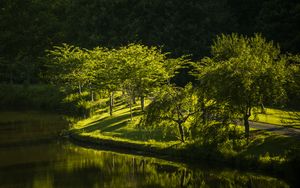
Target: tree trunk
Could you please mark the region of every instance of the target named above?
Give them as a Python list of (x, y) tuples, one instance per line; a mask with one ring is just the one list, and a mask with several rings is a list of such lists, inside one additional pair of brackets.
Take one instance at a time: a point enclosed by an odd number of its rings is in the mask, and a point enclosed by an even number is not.
[(184, 137), (184, 132), (183, 127), (181, 122), (178, 122), (178, 127), (180, 135), (180, 138), (182, 142), (185, 142)]
[(132, 100), (130, 100), (130, 112), (131, 122), (133, 118), (132, 107)]
[(266, 111), (263, 103), (262, 102), (260, 106), (261, 108), (261, 112), (262, 114), (266, 114)]
[(249, 141), (250, 131), (249, 122), (249, 118), (251, 115), (251, 108), (248, 108), (247, 106), (244, 116), (244, 122), (245, 132), (245, 136), (247, 139), (247, 144)]
[(79, 84), (78, 86), (79, 94), (83, 93), (82, 92), (82, 87), (80, 83)]
[(114, 93), (112, 92), (110, 92), (110, 101), (109, 105), (110, 103), (109, 107), (110, 111), (109, 112), (111, 117), (113, 114), (113, 107), (114, 103), (113, 105), (114, 101), (113, 103), (113, 97)]
[(91, 94), (91, 100), (93, 103), (94, 99), (94, 91), (92, 89)]
[(185, 187), (186, 185), (185, 184), (186, 170), (182, 170), (181, 173), (181, 180), (180, 183), (181, 181), (180, 185), (182, 185), (179, 187)]
[(136, 104), (136, 98), (134, 94), (133, 93), (132, 99), (132, 103), (135, 104)]
[(248, 116), (244, 116), (244, 120), (245, 134), (246, 139), (247, 137), (247, 141), (248, 143), (249, 135), (249, 130), (250, 130), (249, 126), (249, 122), (248, 118), (250, 118)]
[(141, 99), (141, 110), (144, 111), (144, 98), (145, 98), (142, 94)]

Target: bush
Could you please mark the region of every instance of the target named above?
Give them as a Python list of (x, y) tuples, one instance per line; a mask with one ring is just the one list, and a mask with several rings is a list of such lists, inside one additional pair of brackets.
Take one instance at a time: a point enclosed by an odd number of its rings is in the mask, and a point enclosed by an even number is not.
[(100, 108), (105, 106), (105, 103), (101, 103), (96, 101), (89, 101), (90, 99), (90, 94), (87, 92), (82, 92), (81, 94), (77, 93), (73, 94), (70, 94), (64, 98), (62, 103), (64, 107), (64, 111), (69, 114), (73, 115), (80, 116), (88, 117), (94, 113), (96, 109)]

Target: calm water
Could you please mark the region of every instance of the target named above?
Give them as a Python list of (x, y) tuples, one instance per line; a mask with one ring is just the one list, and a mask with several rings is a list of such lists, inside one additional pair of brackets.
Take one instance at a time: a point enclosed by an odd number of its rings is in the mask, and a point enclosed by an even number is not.
[(57, 137), (62, 130), (67, 129), (67, 125), (59, 116), (34, 112), (19, 113), (11, 112), (0, 112), (0, 187), (75, 187), (186, 187), (289, 187), (284, 181), (275, 178), (262, 175), (225, 169), (212, 169), (207, 167), (189, 167), (183, 164), (179, 164), (153, 158), (124, 154), (108, 151), (103, 151), (80, 147), (73, 144), (67, 140)]

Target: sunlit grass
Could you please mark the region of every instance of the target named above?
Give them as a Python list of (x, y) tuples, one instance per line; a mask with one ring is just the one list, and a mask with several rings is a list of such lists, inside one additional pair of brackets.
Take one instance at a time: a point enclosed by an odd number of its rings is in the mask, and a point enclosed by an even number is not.
[[(120, 102), (115, 104), (113, 116), (109, 116), (109, 113), (107, 112), (100, 111), (93, 116), (87, 119), (82, 120), (76, 123), (73, 127), (73, 131), (76, 131), (82, 135), (82, 136), (110, 140), (118, 141), (119, 142), (149, 145), (161, 148), (170, 146), (176, 144), (180, 143), (177, 139), (175, 135), (167, 134), (172, 132), (164, 128), (157, 128), (143, 127), (139, 126), (139, 121), (142, 116), (142, 113), (140, 109), (139, 103), (133, 106), (133, 118), (131, 121), (130, 109), (126, 103)], [(146, 105), (150, 102), (146, 101)]]
[(266, 108), (266, 113), (260, 113), (256, 115), (257, 116), (252, 115), (251, 120), (252, 120), (265, 123), (270, 123), (270, 124), (286, 126), (296, 128), (300, 128), (300, 112), (283, 110), (270, 108)]
[[(136, 150), (154, 150), (158, 151), (167, 150), (177, 153), (184, 152), (180, 155), (186, 155), (190, 152), (193, 157), (200, 155), (205, 156), (214, 156), (218, 161), (218, 158), (229, 158), (240, 157), (244, 159), (254, 160), (266, 165), (281, 164), (287, 162), (290, 156), (294, 156), (294, 152), (300, 151), (300, 144), (298, 138), (278, 135), (262, 130), (251, 129), (251, 137), (249, 145), (244, 138), (234, 140), (236, 148), (231, 148), (232, 140), (219, 145), (216, 149), (211, 146), (205, 146), (193, 141), (188, 141), (185, 143), (181, 143), (176, 136), (176, 129), (166, 126), (168, 128), (162, 127), (143, 127), (139, 126), (139, 120), (142, 116), (139, 103), (133, 106), (133, 119), (131, 122), (130, 110), (126, 102), (119, 101), (115, 104), (113, 116), (109, 116), (108, 109), (99, 110), (95, 115), (87, 119), (82, 120), (76, 123), (73, 127), (73, 131), (77, 133), (80, 140), (98, 144), (103, 142), (109, 145), (124, 148)], [(265, 122), (281, 125), (284, 118), (291, 119), (292, 115), (290, 112), (273, 109), (267, 109), (267, 115), (260, 114), (260, 120), (268, 120)], [(243, 135), (243, 127), (237, 126), (234, 128), (239, 134)], [(210, 152), (217, 152), (211, 155)], [(229, 127), (233, 128), (234, 124)]]

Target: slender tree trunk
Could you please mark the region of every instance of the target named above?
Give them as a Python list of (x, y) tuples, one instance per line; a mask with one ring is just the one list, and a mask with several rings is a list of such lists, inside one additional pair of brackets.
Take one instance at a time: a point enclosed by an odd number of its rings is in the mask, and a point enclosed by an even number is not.
[(112, 95), (111, 101), (112, 103), (112, 107), (113, 107), (115, 103), (113, 102), (115, 102), (114, 97), (115, 92), (114, 91), (110, 94)]
[(114, 93), (112, 92), (110, 92), (110, 101), (109, 105), (110, 103), (109, 108), (110, 109), (109, 112), (111, 117), (113, 114), (113, 104), (114, 106), (113, 102), (114, 104), (113, 99), (114, 95), (113, 97)]
[(185, 142), (184, 137), (184, 132), (183, 127), (181, 122), (176, 122), (178, 123), (178, 127), (180, 135), (180, 138), (182, 142)]
[(136, 98), (134, 93), (132, 96), (132, 103), (135, 104), (136, 104)]
[(247, 143), (249, 142), (250, 130), (249, 122), (249, 118), (251, 115), (251, 108), (249, 107), (247, 107), (244, 115), (244, 122), (245, 132), (245, 136), (247, 139)]
[(244, 116), (244, 123), (245, 131), (245, 135), (248, 141), (249, 137), (249, 130), (250, 130), (249, 126), (249, 122), (248, 118), (250, 118), (248, 116)]
[(82, 94), (82, 87), (80, 83), (78, 85), (79, 94)]
[(131, 122), (133, 118), (132, 107), (132, 100), (130, 100), (130, 112)]
[(181, 186), (179, 187), (185, 187), (185, 180), (186, 174), (186, 170), (182, 170), (181, 173), (181, 181), (180, 182)]
[(94, 99), (94, 92), (95, 91), (91, 90), (91, 100), (93, 103)]
[(145, 98), (143, 94), (141, 97), (141, 110), (144, 111), (144, 100)]
[(261, 113), (264, 114), (266, 113), (266, 111), (263, 103), (262, 102), (260, 106), (261, 108)]

